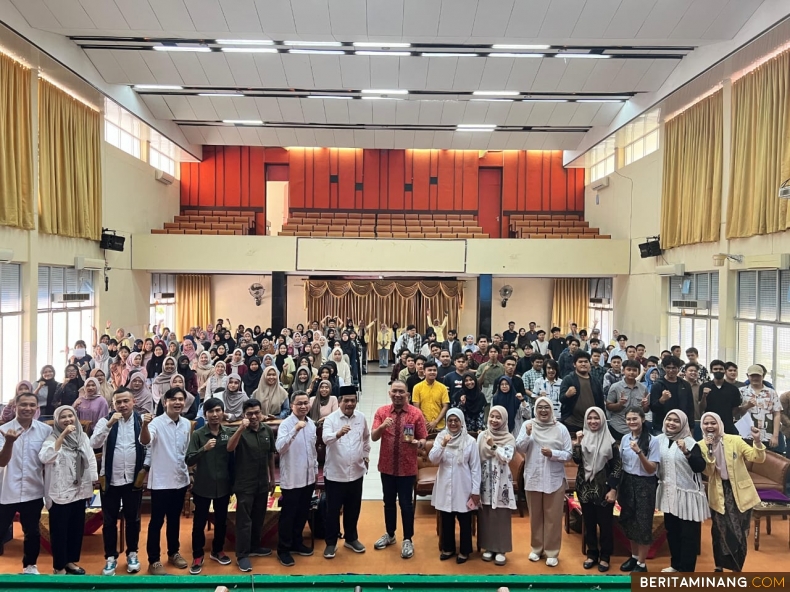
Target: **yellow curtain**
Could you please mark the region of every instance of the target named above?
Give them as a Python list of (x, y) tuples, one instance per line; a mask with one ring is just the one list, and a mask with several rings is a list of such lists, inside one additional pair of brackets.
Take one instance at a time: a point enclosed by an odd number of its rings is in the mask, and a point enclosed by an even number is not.
[(790, 209), (785, 199), (779, 199), (777, 195), (779, 186), (790, 177), (790, 52), (785, 52), (763, 64), (733, 83), (732, 92), (733, 110), (730, 191), (727, 214), (727, 238), (745, 237), (781, 231), (790, 228)]
[(719, 90), (688, 109), (665, 124), (660, 237), (661, 246), (665, 249), (694, 243), (718, 241), (720, 233), (723, 145), (723, 91)]
[(188, 334), (191, 327), (199, 326), (204, 328), (212, 323), (211, 316), (211, 276), (203, 275), (179, 274), (176, 278), (176, 329), (178, 338), (182, 339), (183, 335)]
[(0, 54), (0, 224), (25, 229), (34, 229), (32, 154), (31, 79), (30, 70), (4, 54)]
[(556, 278), (554, 284), (552, 314), (552, 326), (559, 326), (564, 333), (571, 322), (575, 322), (579, 329), (586, 328), (588, 324), (589, 298), (589, 280), (585, 278)]
[(100, 241), (101, 229), (101, 135), (102, 117), (100, 113), (64, 92), (45, 80), (39, 78), (39, 230), (44, 233)]
[(414, 323), (421, 334), (427, 330), (427, 310), (431, 311), (432, 319), (443, 319), (448, 314), (448, 327), (457, 329), (463, 304), (464, 281), (391, 281), (387, 280), (367, 281), (341, 281), (309, 280), (305, 285), (305, 299), (309, 321), (322, 319), (327, 315), (339, 317), (344, 320), (351, 317), (356, 325), (361, 319), (368, 323), (375, 320), (379, 323), (384, 322), (389, 326), (396, 321), (401, 328)]

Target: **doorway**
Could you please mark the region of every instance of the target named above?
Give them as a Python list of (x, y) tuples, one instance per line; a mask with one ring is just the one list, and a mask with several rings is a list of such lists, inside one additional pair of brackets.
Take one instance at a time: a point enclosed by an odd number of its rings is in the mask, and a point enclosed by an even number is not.
[(484, 233), (488, 234), (490, 238), (502, 238), (502, 168), (480, 168), (478, 184), (479, 188), (478, 197), (479, 202), (478, 211), (478, 219)]

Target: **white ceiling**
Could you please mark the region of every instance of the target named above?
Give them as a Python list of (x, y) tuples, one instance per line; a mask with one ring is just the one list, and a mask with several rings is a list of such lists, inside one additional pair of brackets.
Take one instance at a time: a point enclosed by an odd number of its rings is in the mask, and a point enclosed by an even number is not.
[[(105, 82), (120, 85), (149, 84), (197, 87), (176, 93), (140, 94), (156, 119), (177, 121), (187, 139), (194, 144), (293, 145), (392, 148), (555, 149), (576, 150), (589, 128), (609, 127), (624, 103), (472, 102), (468, 93), (480, 90), (514, 90), (524, 93), (602, 93), (654, 93), (662, 87), (683, 60), (657, 57), (594, 59), (451, 57), (264, 54), (228, 53), (176, 53), (145, 50), (104, 48), (83, 50)], [(659, 47), (707, 47), (733, 39), (760, 7), (764, 0), (9, 0), (31, 27), (65, 36), (181, 38), (190, 40), (257, 39), (325, 41), (371, 41), (466, 45), (503, 43), (584, 46), (650, 46), (640, 54), (660, 54)], [(389, 88), (423, 92), (399, 101), (329, 100), (287, 96), (198, 97), (193, 94), (214, 89), (266, 92), (293, 88), (306, 92)], [(451, 129), (413, 129), (409, 126), (453, 126), (463, 123), (547, 128), (543, 130), (462, 132)], [(236, 127), (220, 123), (227, 119), (262, 120), (268, 126)], [(354, 124), (374, 125), (385, 129), (348, 129)], [(586, 128), (572, 131), (552, 131), (556, 126)]]

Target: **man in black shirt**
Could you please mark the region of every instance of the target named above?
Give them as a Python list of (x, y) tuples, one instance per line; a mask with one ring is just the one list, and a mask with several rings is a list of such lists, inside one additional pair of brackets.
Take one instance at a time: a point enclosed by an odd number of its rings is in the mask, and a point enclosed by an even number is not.
[(721, 417), (725, 433), (734, 435), (738, 435), (738, 431), (734, 424), (734, 413), (741, 403), (741, 396), (738, 388), (725, 380), (725, 363), (721, 360), (713, 360), (710, 365), (710, 370), (713, 380), (703, 383), (700, 389), (700, 412), (715, 412)]
[(462, 394), (463, 384), (463, 374), (468, 370), (468, 362), (465, 354), (461, 353), (454, 356), (454, 362), (455, 370), (445, 375), (442, 382), (447, 387), (452, 407), (460, 405), (460, 398)]
[(566, 338), (560, 336), (561, 329), (555, 326), (551, 329), (552, 337), (549, 341), (548, 348), (549, 352), (553, 360), (558, 361), (560, 356), (567, 346)]
[(526, 334), (527, 339), (530, 344), (538, 339), (538, 333), (536, 329), (536, 324), (534, 321), (529, 323), (529, 329)]
[(453, 371), (452, 361), (450, 353), (448, 350), (442, 350), (439, 355), (439, 363), (437, 377), (438, 381), (442, 382), (445, 376)]
[(417, 355), (415, 358), (415, 372), (407, 377), (406, 382), (407, 389), (409, 393), (410, 401), (415, 385), (425, 380), (424, 365), (427, 361), (425, 357), (421, 355)]
[[(505, 373), (504, 375), (510, 378), (515, 393), (520, 394), (524, 397), (524, 400), (528, 400), (528, 398), (522, 378), (516, 374), (517, 361), (515, 356), (507, 356), (504, 360), (503, 366), (504, 364)], [(498, 391), (499, 382), (497, 384), (493, 394), (496, 395)]]
[(653, 429), (658, 432), (662, 431), (664, 419), (668, 412), (679, 408), (690, 418), (694, 418), (694, 405), (691, 387), (685, 380), (678, 378), (678, 373), (682, 364), (681, 360), (673, 355), (664, 359), (663, 365), (666, 375), (655, 382), (650, 391), (650, 407), (653, 413)]
[(518, 334), (515, 330), (515, 322), (511, 320), (508, 324), (508, 330), (504, 331), (502, 335), (502, 341), (511, 344), (515, 344)]

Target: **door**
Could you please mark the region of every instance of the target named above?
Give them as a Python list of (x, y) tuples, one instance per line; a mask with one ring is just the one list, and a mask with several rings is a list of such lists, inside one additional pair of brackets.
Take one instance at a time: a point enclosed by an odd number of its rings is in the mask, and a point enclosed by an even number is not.
[(488, 234), (491, 238), (502, 238), (502, 168), (480, 168), (479, 173), (479, 196), (478, 219), (484, 233)]

